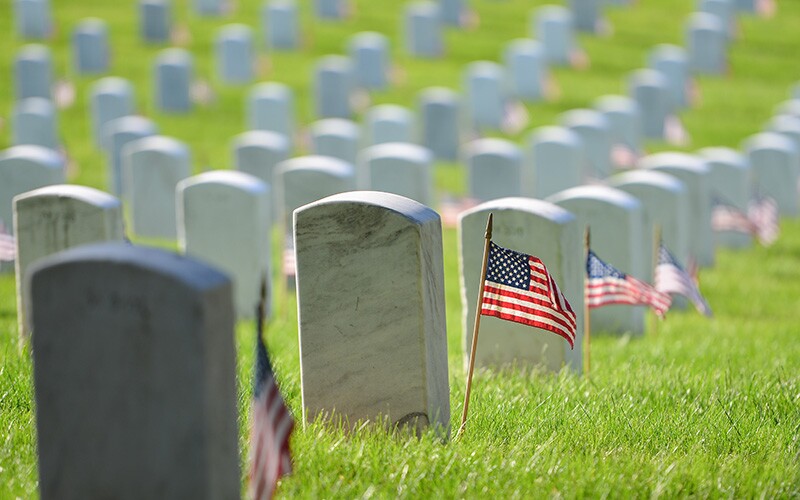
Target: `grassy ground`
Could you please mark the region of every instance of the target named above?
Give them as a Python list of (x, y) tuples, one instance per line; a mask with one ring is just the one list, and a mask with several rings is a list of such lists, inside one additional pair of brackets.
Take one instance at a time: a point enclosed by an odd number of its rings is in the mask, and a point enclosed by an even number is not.
[[(591, 377), (516, 371), (477, 374), (468, 433), (458, 442), (441, 443), (432, 436), (412, 441), (366, 429), (349, 437), (320, 423), (298, 427), (292, 443), (296, 472), (281, 483), (281, 495), (304, 497), (460, 497), (631, 496), (798, 497), (800, 493), (800, 352), (797, 341), (796, 311), (800, 309), (800, 222), (784, 221), (782, 238), (773, 248), (719, 253), (717, 267), (702, 273), (703, 288), (717, 315), (710, 321), (690, 312), (674, 314), (643, 338), (593, 336)], [(196, 170), (230, 167), (229, 139), (245, 129), (244, 98), (248, 87), (222, 86), (213, 75), (212, 43), (216, 28), (229, 21), (257, 26), (260, 1), (240, 2), (236, 13), (222, 20), (192, 17), (187, 0), (175, 2), (176, 21), (192, 33), (187, 47), (195, 55), (197, 76), (211, 82), (218, 99), (186, 116), (161, 115), (153, 109), (150, 70), (159, 47), (147, 47), (138, 42), (134, 1), (53, 2), (58, 30), (52, 42), (57, 76), (76, 86), (76, 103), (60, 112), (60, 134), (75, 167), (70, 181), (104, 189), (107, 185), (104, 156), (91, 145), (87, 105), (88, 89), (95, 78), (75, 76), (70, 68), (69, 34), (78, 20), (91, 15), (109, 22), (113, 51), (112, 73), (134, 81), (139, 111), (156, 120), (162, 132), (187, 142), (193, 150)], [(372, 95), (372, 102), (412, 105), (419, 89), (432, 85), (459, 86), (466, 63), (478, 59), (497, 60), (508, 40), (527, 35), (531, 8), (544, 3), (521, 0), (483, 0), (470, 2), (482, 19), (477, 30), (447, 32), (448, 58), (436, 61), (414, 61), (402, 53), (400, 2), (356, 1), (356, 17), (337, 23), (315, 23), (307, 7), (302, 18), (307, 44), (301, 53), (262, 55), (260, 79), (286, 82), (296, 88), (299, 120), (303, 126), (313, 120), (309, 81), (315, 59), (322, 55), (343, 52), (348, 35), (361, 30), (379, 30), (391, 37), (394, 62), (406, 77), (396, 88)], [(741, 18), (742, 38), (732, 46), (730, 76), (698, 79), (702, 97), (697, 107), (681, 115), (692, 137), (691, 150), (707, 146), (738, 146), (745, 137), (758, 131), (799, 75), (800, 3), (782, 2), (774, 19)], [(683, 23), (695, 2), (648, 0), (629, 7), (606, 9), (616, 32), (609, 38), (580, 37), (593, 65), (588, 71), (554, 70), (562, 92), (558, 101), (529, 106), (531, 127), (555, 122), (559, 113), (571, 108), (589, 106), (598, 95), (624, 92), (624, 75), (644, 64), (649, 47), (661, 42), (682, 43)], [(13, 276), (0, 276), (0, 499), (36, 495), (37, 479), (30, 357), (17, 351)], [(301, 415), (295, 302), (292, 296), (280, 296), (267, 337), (284, 393), (294, 414)], [(456, 427), (464, 392), (455, 232), (444, 233), (452, 421)], [(0, 84), (0, 149), (11, 145), (9, 119), (13, 105), (12, 54), (22, 42), (11, 37), (11, 0), (0, 0), (0, 74), (5, 84)], [(241, 429), (247, 428), (253, 323), (240, 323), (237, 329)], [(437, 165), (436, 180), (439, 191), (462, 192), (465, 178), (457, 165)], [(652, 143), (650, 151), (666, 149), (666, 144)], [(523, 142), (527, 129), (512, 139)]]

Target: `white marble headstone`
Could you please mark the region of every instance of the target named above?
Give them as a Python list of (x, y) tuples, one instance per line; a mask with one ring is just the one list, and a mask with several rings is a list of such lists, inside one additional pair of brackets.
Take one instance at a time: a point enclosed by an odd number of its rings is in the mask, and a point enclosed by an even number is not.
[(526, 146), (525, 157), (522, 174), (522, 195), (541, 199), (568, 188), (581, 185), (583, 177), (583, 164), (585, 160), (585, 154), (582, 141), (578, 135), (568, 128), (553, 126), (547, 126), (535, 129), (531, 132)]
[(359, 153), (358, 166), (359, 188), (392, 193), (412, 199), (427, 206), (431, 206), (433, 190), (433, 160), (431, 152), (425, 148), (417, 145), (406, 143), (386, 143), (366, 148)]
[(541, 41), (547, 58), (552, 64), (560, 66), (569, 66), (572, 62), (572, 58), (576, 45), (574, 31), (574, 18), (568, 9), (560, 5), (545, 5), (534, 11), (531, 21), (531, 36)]
[(320, 118), (340, 118), (349, 119), (354, 115), (351, 102), (355, 85), (352, 62), (349, 58), (338, 55), (331, 55), (320, 58), (317, 62), (313, 84), (316, 116)]
[(416, 1), (408, 4), (405, 13), (405, 24), (404, 31), (406, 51), (413, 57), (428, 58), (437, 58), (442, 56), (444, 51), (443, 44), (443, 29), (439, 6), (431, 1)]
[(16, 33), (20, 38), (29, 39), (44, 39), (49, 38), (52, 34), (53, 28), (51, 7), (49, 0), (14, 0), (13, 5)]
[(398, 105), (385, 104), (374, 106), (366, 111), (362, 128), (362, 143), (368, 146), (391, 142), (401, 142), (410, 143), (416, 141), (415, 125), (415, 116), (409, 109)]
[(179, 48), (169, 48), (160, 52), (156, 60), (154, 72), (155, 87), (154, 91), (156, 107), (159, 111), (167, 113), (186, 113), (192, 110), (191, 88), (194, 77), (193, 60), (192, 56), (187, 50)]
[(362, 32), (354, 35), (350, 38), (348, 45), (349, 52), (353, 65), (355, 85), (361, 88), (371, 90), (383, 90), (388, 86), (391, 61), (390, 54), (389, 40), (385, 35), (375, 32)]
[(274, 0), (262, 6), (262, 14), (265, 37), (267, 47), (272, 50), (291, 50), (299, 48), (300, 44), (299, 10), (295, 0)]
[(217, 34), (215, 44), (216, 48), (215, 60), (217, 77), (224, 83), (231, 84), (245, 84), (253, 80), (255, 76), (254, 64), (255, 52), (252, 29), (244, 24), (229, 24), (220, 28)]
[(445, 436), (449, 431), (450, 409), (441, 222), (437, 212), (412, 200), (394, 194), (367, 191), (346, 193), (329, 197), (299, 208), (294, 216), (301, 375), (304, 419), (310, 422), (319, 417), (344, 420), (345, 425), (354, 429), (362, 421), (374, 421), (382, 416), (389, 425), (420, 430), (429, 425)]
[(107, 193), (92, 188), (76, 185), (60, 184), (43, 187), (21, 194), (14, 198), (14, 231), (17, 243), (16, 276), (18, 324), (20, 338), (26, 338), (30, 333), (30, 326), (24, 313), (27, 309), (27, 271), (33, 262), (66, 249), (86, 244), (105, 241), (122, 241), (124, 237), (122, 206), (119, 200)]
[(506, 45), (503, 56), (511, 94), (518, 99), (528, 102), (542, 101), (547, 96), (548, 82), (550, 75), (548, 64), (542, 44), (537, 40), (521, 38), (513, 40)]
[(103, 20), (98, 18), (88, 18), (79, 22), (73, 32), (72, 42), (73, 58), (73, 67), (78, 74), (94, 74), (106, 72), (110, 64), (110, 54), (107, 23)]
[(560, 117), (561, 124), (575, 132), (580, 137), (586, 151), (586, 163), (584, 164), (587, 169), (583, 173), (585, 181), (605, 178), (611, 174), (611, 156), (612, 136), (609, 122), (605, 115), (597, 111), (588, 109), (576, 109), (563, 113)]
[[(743, 214), (747, 214), (749, 202), (752, 196), (752, 175), (749, 161), (739, 152), (730, 148), (718, 147), (700, 149), (697, 153), (705, 159), (709, 167), (709, 179), (712, 202), (712, 208), (717, 203), (732, 206)], [(749, 247), (752, 241), (752, 236), (748, 233), (729, 231), (718, 231), (714, 230), (715, 244), (731, 248)]]
[(54, 104), (48, 99), (37, 97), (33, 97), (18, 101), (14, 109), (13, 124), (13, 141), (15, 145), (30, 144), (57, 150), (61, 147), (57, 129), (57, 113)]
[(450, 89), (442, 87), (429, 87), (420, 92), (418, 98), (418, 115), (420, 119), (420, 144), (431, 150), (437, 160), (450, 161), (457, 161), (459, 153), (461, 129), (458, 94)]
[(477, 200), (484, 201), (521, 195), (522, 167), (522, 154), (520, 148), (516, 144), (504, 139), (487, 138), (473, 141), (464, 146), (464, 162), (467, 168), (467, 180), (469, 196)]
[(355, 164), (360, 140), (360, 130), (357, 124), (350, 120), (338, 118), (330, 118), (317, 121), (310, 126), (311, 153), (316, 155), (329, 156), (341, 159), (351, 164)]
[(609, 133), (612, 146), (611, 160), (614, 167), (631, 168), (631, 164), (623, 164), (626, 159), (634, 160), (642, 153), (642, 123), (639, 105), (635, 100), (629, 97), (618, 95), (606, 95), (595, 100), (594, 107), (605, 117), (609, 127)]
[(125, 193), (123, 168), (122, 163), (122, 150), (130, 142), (157, 134), (158, 130), (156, 125), (150, 120), (141, 116), (131, 115), (108, 121), (103, 128), (103, 135), (107, 159), (108, 181), (113, 195), (121, 196)]
[(106, 124), (115, 119), (134, 114), (135, 103), (134, 98), (134, 88), (128, 80), (117, 77), (106, 77), (96, 81), (92, 86), (90, 93), (90, 104), (93, 134), (96, 146), (104, 147), (103, 131)]
[(513, 364), (518, 367), (539, 366), (555, 372), (566, 366), (578, 373), (582, 372), (583, 340), (583, 292), (584, 280), (583, 249), (583, 232), (576, 218), (566, 210), (545, 201), (526, 198), (504, 198), (483, 203), (460, 214), (458, 228), (464, 364), (468, 365), (480, 279), (481, 261), (488, 214), (493, 213), (493, 241), (502, 247), (535, 256), (542, 260), (577, 315), (577, 329), (574, 349), (561, 337), (547, 331), (489, 316), (482, 316), (476, 354), (476, 366), (508, 366)]
[(476, 61), (468, 65), (465, 71), (463, 85), (466, 114), (473, 130), (481, 132), (487, 130), (502, 130), (508, 102), (506, 74), (505, 69), (499, 64), (489, 61)]
[(779, 213), (783, 216), (794, 217), (798, 215), (798, 180), (800, 176), (800, 153), (794, 146), (791, 140), (783, 135), (772, 132), (763, 132), (750, 137), (745, 141), (743, 149), (751, 165), (756, 194), (769, 196), (775, 199), (778, 205)]
[(15, 58), (13, 71), (15, 86), (15, 95), (18, 100), (33, 97), (39, 97), (52, 100), (53, 73), (51, 50), (46, 46), (37, 44), (29, 44), (20, 48)]
[(294, 93), (290, 86), (276, 82), (268, 82), (255, 85), (248, 94), (246, 110), (250, 129), (264, 130), (284, 135), (289, 141), (290, 147), (294, 142), (295, 128), (294, 109)]
[[(271, 285), (270, 273), (271, 237), (271, 201), (269, 186), (259, 179), (246, 173), (227, 170), (209, 171), (183, 180), (176, 187), (179, 247), (185, 254), (213, 265), (228, 275), (233, 283), (233, 295), (236, 313), (239, 318), (254, 318), (256, 306), (259, 300), (261, 280), (265, 277), (269, 298)], [(270, 314), (269, 300), (266, 313)]]
[(671, 113), (671, 96), (667, 80), (663, 73), (650, 69), (640, 69), (630, 74), (628, 82), (629, 94), (638, 103), (641, 114), (643, 135), (650, 139), (665, 139), (665, 124), (668, 117)]
[(289, 140), (282, 134), (260, 130), (252, 130), (238, 135), (233, 138), (231, 145), (233, 157), (233, 164), (235, 169), (257, 177), (270, 186), (273, 182), (274, 171), (277, 164), (289, 158)]
[(690, 70), (697, 74), (723, 74), (727, 69), (728, 36), (723, 22), (718, 16), (705, 12), (695, 12), (690, 16), (686, 26), (686, 45)]
[(687, 107), (690, 103), (690, 94), (689, 65), (686, 50), (682, 47), (669, 44), (659, 44), (650, 51), (648, 59), (650, 68), (662, 73), (666, 80), (670, 97), (670, 109), (675, 110)]

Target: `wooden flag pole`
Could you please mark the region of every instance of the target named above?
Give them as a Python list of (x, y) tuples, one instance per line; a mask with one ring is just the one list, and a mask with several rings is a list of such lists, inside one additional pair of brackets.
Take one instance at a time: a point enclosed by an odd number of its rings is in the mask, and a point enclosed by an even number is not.
[(487, 222), (480, 278), (478, 298), (476, 306), (476, 311), (472, 339), (468, 373), (461, 422), (456, 438), (460, 437), (465, 428), (471, 390), (471, 386), (474, 368), (478, 336), (481, 318), (481, 311), (484, 295), (484, 291), (489, 252), (492, 235), (492, 230), (493, 214), (490, 212)]
[[(653, 284), (655, 287), (655, 277), (657, 270), (659, 259), (659, 253), (662, 237), (662, 230), (660, 224), (655, 224), (654, 229), (653, 256), (652, 266), (653, 272)], [(658, 336), (659, 330), (659, 325), (661, 318), (656, 314), (654, 334)]]
[[(584, 338), (585, 360), (584, 367), (587, 377), (589, 373), (591, 365), (590, 338), (591, 334), (590, 313), (589, 303), (586, 296), (588, 289), (588, 270), (585, 270), (584, 279)], [(588, 225), (585, 227), (584, 244), (584, 268), (588, 261), (590, 246), (590, 229)]]

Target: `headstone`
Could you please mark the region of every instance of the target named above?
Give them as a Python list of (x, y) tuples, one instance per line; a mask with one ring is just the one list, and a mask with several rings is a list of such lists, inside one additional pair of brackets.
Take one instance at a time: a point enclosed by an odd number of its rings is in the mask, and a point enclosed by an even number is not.
[(778, 104), (776, 108), (776, 114), (786, 114), (794, 116), (800, 118), (800, 98), (796, 97), (791, 98)]
[(709, 173), (709, 168), (706, 161), (695, 155), (672, 152), (666, 152), (646, 156), (640, 160), (639, 167), (661, 171), (671, 175), (683, 182), (689, 196), (690, 223), (689, 238), (689, 246), (691, 254), (700, 267), (712, 267), (714, 263), (714, 241), (711, 226), (711, 207), (712, 203)]
[(30, 297), (32, 328), (33, 378), (35, 391), (39, 474), (39, 492), (42, 498), (151, 498), (164, 497), (206, 499), (240, 497), (234, 319), (229, 278), (205, 264), (160, 250), (114, 242), (74, 248), (45, 259), (31, 268)]
[(53, 30), (51, 9), (49, 0), (14, 0), (14, 8), (16, 31), (17, 36), (24, 39), (45, 39), (50, 37)]
[(55, 107), (50, 100), (38, 97), (33, 97), (18, 101), (14, 109), (13, 130), (13, 141), (14, 145), (30, 144), (58, 150), (60, 146), (57, 129), (57, 116)]
[(418, 115), (421, 121), (421, 135), (420, 144), (431, 150), (436, 160), (451, 161), (456, 161), (459, 155), (460, 137), (459, 99), (457, 94), (452, 90), (441, 87), (430, 87), (421, 91), (418, 96)]
[(103, 132), (105, 125), (112, 120), (133, 114), (135, 105), (134, 100), (134, 88), (128, 80), (117, 77), (105, 77), (95, 82), (91, 88), (90, 102), (93, 134), (96, 146), (104, 147)]
[(155, 77), (155, 95), (156, 107), (159, 111), (169, 113), (185, 113), (191, 111), (192, 107), (191, 92), (191, 86), (193, 78), (193, 64), (191, 55), (187, 50), (176, 48), (169, 48), (160, 52), (156, 60)]
[(649, 55), (649, 67), (654, 70), (659, 71), (663, 76), (667, 85), (669, 96), (669, 110), (676, 110), (688, 107), (690, 103), (689, 94), (689, 64), (686, 51), (683, 47), (667, 44), (660, 44), (653, 48)]
[(390, 69), (390, 61), (389, 40), (385, 35), (375, 32), (362, 32), (354, 35), (350, 38), (348, 46), (350, 58), (353, 62), (354, 82), (357, 87), (369, 90), (384, 90), (388, 85), (388, 77)]
[(433, 190), (433, 159), (430, 151), (423, 147), (406, 143), (385, 143), (366, 148), (360, 152), (358, 160), (358, 168), (359, 186), (363, 189), (393, 193), (414, 200), (427, 206), (431, 206)]
[(262, 12), (265, 37), (267, 47), (272, 50), (292, 50), (300, 48), (300, 31), (298, 7), (294, 0), (274, 0), (264, 5)]
[(216, 17), (225, 13), (229, 8), (227, 0), (192, 0), (194, 7), (194, 11), (201, 16), (208, 17)]
[(632, 170), (613, 177), (608, 180), (608, 185), (632, 195), (641, 203), (643, 210), (642, 254), (645, 265), (645, 278), (648, 283), (653, 283), (654, 273), (657, 262), (654, 248), (656, 227), (660, 228), (663, 244), (685, 265), (691, 253), (689, 247), (689, 226), (691, 217), (688, 192), (684, 184), (674, 176), (653, 170)]
[(277, 165), (274, 177), (275, 192), (278, 200), (279, 212), (279, 219), (283, 221), (284, 229), (288, 232), (292, 227), (292, 214), (295, 209), (331, 195), (356, 189), (355, 169), (353, 165), (337, 158), (311, 155), (292, 158)]
[(781, 216), (794, 217), (798, 215), (798, 182), (800, 175), (800, 160), (797, 150), (790, 139), (778, 133), (764, 132), (752, 136), (746, 140), (743, 148), (751, 166), (756, 194), (772, 197), (776, 202)]
[(614, 166), (624, 168), (632, 167), (635, 160), (642, 153), (642, 130), (640, 110), (638, 103), (630, 97), (615, 95), (607, 95), (596, 99), (594, 108), (604, 116), (609, 126), (609, 135), (612, 147), (611, 152), (611, 161)]
[(124, 237), (122, 205), (118, 199), (104, 192), (84, 186), (62, 184), (43, 187), (18, 195), (13, 199), (14, 231), (17, 243), (16, 276), (18, 324), (20, 338), (26, 338), (31, 334), (30, 324), (24, 313), (30, 308), (27, 303), (28, 291), (27, 271), (35, 261), (66, 249), (86, 244), (105, 241), (122, 241)]
[(259, 84), (253, 87), (249, 94), (247, 106), (248, 126), (253, 129), (269, 131), (284, 135), (291, 146), (294, 141), (295, 128), (294, 111), (294, 97), (293, 90), (285, 84), (273, 82)]
[(188, 255), (213, 265), (230, 276), (233, 283), (235, 310), (239, 318), (255, 318), (255, 307), (259, 300), (261, 280), (266, 278), (266, 287), (270, 288), (271, 222), (271, 199), (269, 186), (257, 178), (242, 172), (226, 170), (209, 171), (183, 180), (177, 185), (178, 237), (180, 250)]
[(340, 19), (344, 18), (347, 12), (347, 0), (314, 0), (315, 13), (318, 18), (325, 19)]
[(31, 97), (40, 97), (48, 99), (52, 98), (51, 91), (53, 83), (52, 76), (52, 61), (50, 49), (44, 45), (28, 44), (18, 50), (13, 71), (15, 79), (16, 96), (17, 100), (25, 99)]
[(32, 145), (19, 145), (0, 151), (0, 220), (12, 231), (12, 201), (15, 196), (42, 187), (65, 182), (65, 166), (63, 157), (51, 149)]
[(219, 29), (216, 40), (216, 72), (219, 79), (223, 82), (229, 84), (243, 84), (252, 81), (254, 77), (254, 52), (252, 30), (244, 24), (229, 24)]
[(663, 140), (665, 136), (665, 124), (670, 112), (670, 92), (667, 80), (661, 72), (650, 69), (640, 69), (631, 73), (628, 81), (629, 93), (639, 106), (642, 122), (642, 132), (645, 138)]
[(89, 18), (83, 20), (74, 28), (72, 41), (73, 45), (73, 64), (75, 71), (79, 74), (93, 74), (107, 72), (110, 60), (107, 24), (102, 19), (94, 18)]
[(109, 121), (104, 127), (104, 141), (107, 157), (107, 167), (109, 171), (109, 183), (113, 195), (120, 196), (124, 193), (123, 184), (124, 184), (122, 166), (122, 151), (124, 146), (132, 141), (157, 134), (157, 126), (146, 118), (138, 116), (127, 116)]
[(130, 142), (124, 147), (122, 153), (125, 172), (125, 188), (126, 198), (130, 205), (130, 211), (133, 233), (140, 236), (173, 239), (177, 237), (175, 190), (178, 183), (191, 175), (191, 155), (187, 145), (173, 138), (162, 136), (150, 136)]
[(148, 43), (166, 43), (170, 41), (171, 28), (172, 22), (171, 5), (169, 0), (139, 0), (139, 31), (141, 39)]
[(753, 14), (757, 12), (757, 5), (760, 3), (759, 0), (734, 0), (736, 11), (743, 12)]
[(583, 145), (579, 136), (573, 131), (565, 127), (548, 126), (538, 128), (532, 131), (527, 142), (526, 159), (522, 174), (522, 185), (521, 194), (528, 197), (543, 199), (555, 193), (581, 184), (583, 177), (583, 164), (585, 160)]
[(698, 11), (708, 13), (717, 16), (721, 21), (726, 34), (729, 40), (735, 38), (735, 32), (736, 28), (735, 21), (735, 9), (734, 0), (698, 0)]
[(715, 15), (703, 12), (696, 12), (690, 16), (686, 30), (686, 45), (689, 61), (689, 68), (696, 74), (711, 74), (720, 75), (727, 71), (727, 47), (728, 43), (727, 36), (722, 20)]
[(253, 130), (235, 136), (232, 141), (233, 163), (235, 169), (256, 177), (269, 186), (272, 186), (275, 167), (281, 162), (289, 158), (290, 151), (288, 139), (281, 134), (260, 130)]
[(516, 144), (504, 139), (486, 138), (473, 141), (465, 145), (464, 159), (467, 169), (467, 180), (469, 196), (476, 200), (485, 201), (522, 195), (521, 185), (522, 155), (520, 149)]
[(359, 126), (350, 120), (332, 118), (317, 121), (310, 126), (311, 150), (314, 155), (328, 156), (340, 159), (352, 165), (355, 165), (359, 144)]
[(405, 42), (406, 50), (412, 57), (429, 58), (437, 58), (444, 55), (442, 24), (439, 6), (431, 1), (417, 1), (407, 5), (405, 13)]
[[(589, 227), (591, 231), (591, 248), (600, 257), (619, 270), (641, 280), (646, 279), (646, 257), (643, 252), (642, 242), (645, 238), (643, 223), (643, 212), (641, 204), (636, 198), (622, 191), (603, 185), (575, 187), (551, 196), (547, 200), (566, 209), (577, 218), (579, 228)], [(610, 305), (590, 310), (591, 331), (601, 331), (611, 333), (641, 335), (644, 331), (644, 306), (616, 305)], [(585, 260), (581, 259), (582, 264), (585, 270)]]
[(506, 108), (508, 102), (505, 71), (499, 64), (488, 61), (479, 61), (468, 64), (464, 79), (464, 95), (466, 112), (469, 117), (472, 128), (478, 131), (491, 130), (499, 130), (503, 127)]
[(466, 17), (468, 13), (466, 4), (466, 0), (439, 0), (438, 3), (442, 22), (447, 25), (460, 27), (466, 23)]
[[(391, 427), (407, 427), (418, 432), (429, 426), (442, 435), (449, 434), (450, 408), (441, 221), (434, 211), (412, 200), (391, 194), (368, 191), (345, 193), (304, 206), (294, 213), (302, 393), (304, 419), (309, 423), (320, 417), (334, 419), (341, 418), (347, 427), (356, 429), (360, 421), (373, 421), (382, 417)], [(391, 279), (387, 279), (386, 263), (391, 263)]]
[(331, 55), (319, 59), (316, 65), (314, 84), (315, 110), (318, 118), (351, 118), (353, 113), (351, 102), (351, 98), (354, 87), (353, 68), (350, 60), (343, 56)]
[(576, 30), (595, 34), (602, 31), (602, 14), (601, 10), (604, 0), (570, 0), (569, 4), (574, 20)]
[(537, 9), (534, 13), (532, 36), (541, 41), (546, 57), (552, 65), (567, 66), (571, 64), (573, 52), (576, 46), (574, 38), (574, 20), (569, 10), (559, 5), (546, 5)]
[(792, 115), (783, 114), (783, 115), (774, 116), (770, 122), (767, 128), (771, 131), (779, 133), (791, 139), (793, 144), (798, 151), (800, 151), (800, 117)]
[(476, 366), (515, 367), (524, 368), (534, 366), (557, 372), (565, 365), (579, 374), (583, 369), (583, 302), (584, 268), (581, 264), (583, 259), (583, 230), (574, 216), (562, 208), (545, 201), (527, 198), (505, 198), (483, 203), (463, 213), (459, 219), (460, 285), (461, 289), (464, 365), (468, 363), (475, 317), (476, 299), (479, 291), (481, 262), (485, 228), (489, 212), (493, 214), (493, 241), (500, 246), (538, 257), (543, 262), (577, 315), (577, 329), (574, 349), (562, 338), (547, 331), (490, 316), (482, 316), (475, 362)]
[(373, 107), (367, 110), (362, 127), (362, 143), (368, 146), (390, 142), (399, 142), (410, 143), (415, 141), (414, 115), (408, 108), (390, 104), (386, 104)]
[(517, 39), (511, 41), (506, 47), (504, 53), (504, 61), (511, 95), (525, 102), (533, 102), (540, 101), (546, 98), (549, 75), (549, 70), (543, 47), (539, 41), (531, 39)]
[[(713, 209), (715, 202), (733, 207), (743, 214), (748, 214), (748, 205), (752, 195), (752, 179), (750, 166), (745, 157), (739, 152), (730, 148), (714, 147), (701, 149), (698, 154), (705, 159), (709, 167), (709, 177)], [(714, 234), (715, 244), (726, 247), (733, 248), (748, 247), (753, 242), (750, 234), (740, 232), (715, 230)]]
[(600, 112), (588, 109), (575, 109), (562, 114), (560, 118), (561, 124), (578, 134), (585, 149), (586, 157), (584, 180), (607, 178), (611, 173), (611, 134), (609, 121)]

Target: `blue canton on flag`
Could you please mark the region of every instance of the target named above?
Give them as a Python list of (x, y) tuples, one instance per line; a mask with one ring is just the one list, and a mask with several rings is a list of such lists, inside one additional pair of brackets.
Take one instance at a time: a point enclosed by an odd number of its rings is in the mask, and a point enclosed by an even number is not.
[(671, 254), (662, 242), (659, 248), (659, 258), (655, 273), (655, 288), (661, 292), (682, 295), (692, 301), (698, 311), (705, 315), (710, 317), (712, 314), (710, 307), (701, 294), (698, 287), (692, 278), (680, 265), (675, 257)]

